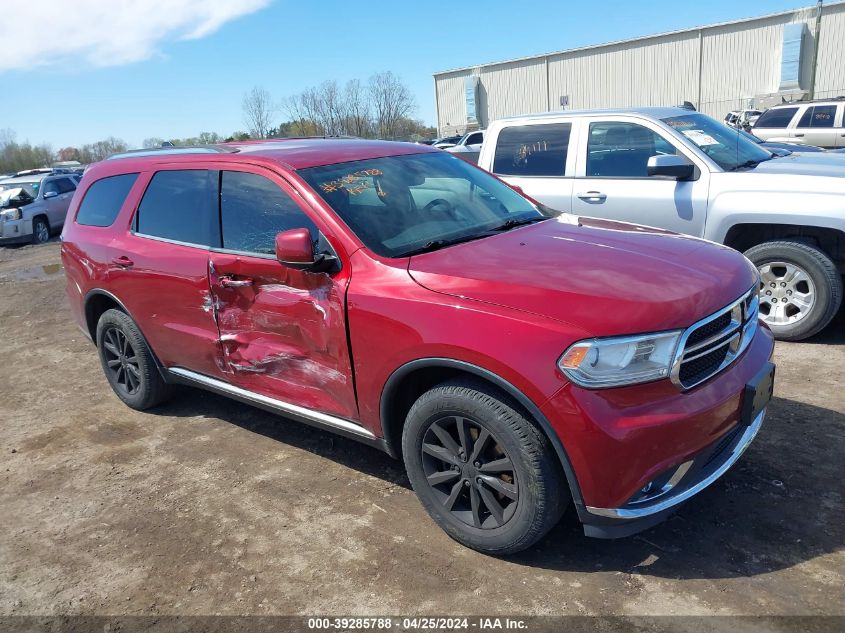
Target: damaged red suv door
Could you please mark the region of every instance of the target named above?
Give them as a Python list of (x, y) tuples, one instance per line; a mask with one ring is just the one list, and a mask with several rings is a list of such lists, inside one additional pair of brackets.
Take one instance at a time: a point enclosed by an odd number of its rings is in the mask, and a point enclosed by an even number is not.
[(344, 304), (350, 269), (342, 266), (335, 275), (317, 275), (279, 265), (275, 253), (275, 238), (278, 232), (307, 226), (312, 236), (321, 236), (321, 231), (298, 201), (300, 197), (278, 176), (228, 169), (220, 172), (220, 207), (223, 247), (209, 250), (209, 278), (215, 316), (219, 330), (222, 368), (231, 375), (229, 380), (240, 387), (312, 409), (347, 417), (357, 417), (346, 328)]

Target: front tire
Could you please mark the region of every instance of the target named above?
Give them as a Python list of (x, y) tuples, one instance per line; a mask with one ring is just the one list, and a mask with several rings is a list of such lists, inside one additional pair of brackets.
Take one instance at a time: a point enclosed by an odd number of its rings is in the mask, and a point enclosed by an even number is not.
[(511, 554), (528, 548), (545, 535), (559, 520), (569, 501), (569, 492), (557, 457), (548, 439), (505, 394), (478, 380), (458, 379), (442, 383), (422, 395), (411, 408), (408, 414), (402, 440), (403, 457), (411, 484), (428, 513), (449, 536), (466, 546), (482, 552), (497, 555)]
[(760, 298), (760, 317), (771, 329), (777, 340), (798, 341), (813, 336), (827, 326), (836, 314), (842, 302), (843, 282), (835, 263), (823, 252), (810, 244), (795, 240), (777, 240), (755, 246), (745, 252), (746, 257), (757, 267), (761, 275)]
[(50, 235), (50, 230), (49, 225), (46, 219), (42, 217), (37, 217), (33, 219), (33, 225), (32, 244), (41, 244), (49, 241)]
[(102, 368), (110, 385), (117, 396), (128, 406), (137, 410), (145, 410), (160, 404), (169, 394), (169, 387), (162, 378), (155, 363), (152, 353), (136, 325), (130, 317), (120, 310), (110, 309), (103, 313), (98, 322), (96, 336), (96, 340)]

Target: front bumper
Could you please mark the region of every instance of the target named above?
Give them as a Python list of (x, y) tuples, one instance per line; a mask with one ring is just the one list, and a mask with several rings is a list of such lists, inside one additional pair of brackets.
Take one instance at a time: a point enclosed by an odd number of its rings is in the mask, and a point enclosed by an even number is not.
[(642, 504), (630, 503), (620, 508), (602, 508), (589, 506), (585, 508), (588, 513), (597, 517), (610, 518), (609, 523), (598, 520), (584, 524), (585, 535), (601, 538), (618, 538), (637, 533), (662, 521), (682, 503), (711, 485), (734, 465), (751, 444), (762, 426), (767, 411), (763, 410), (750, 424), (735, 429), (713, 447), (673, 469), (669, 481), (662, 492)]
[(32, 239), (32, 220), (21, 219), (19, 220), (10, 220), (0, 221), (0, 245), (27, 242)]
[[(627, 536), (659, 523), (682, 503), (711, 484), (732, 466), (753, 441), (765, 417), (765, 410), (748, 423), (741, 425), (744, 389), (769, 363), (773, 350), (773, 337), (767, 328), (759, 327), (747, 349), (733, 364), (709, 380), (687, 391), (680, 391), (667, 380), (636, 386), (603, 390), (589, 390), (568, 384), (540, 408), (558, 434), (566, 450), (578, 487), (574, 495), (579, 516), (587, 535), (608, 538)], [(650, 486), (647, 495), (640, 492)]]

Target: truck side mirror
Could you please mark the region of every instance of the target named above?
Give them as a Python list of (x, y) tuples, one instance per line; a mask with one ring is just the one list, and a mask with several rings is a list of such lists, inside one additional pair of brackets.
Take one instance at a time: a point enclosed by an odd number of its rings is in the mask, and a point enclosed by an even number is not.
[(694, 166), (681, 156), (671, 154), (669, 155), (656, 155), (649, 158), (647, 164), (647, 172), (649, 177), (664, 177), (679, 180), (688, 180), (692, 178), (694, 174)]

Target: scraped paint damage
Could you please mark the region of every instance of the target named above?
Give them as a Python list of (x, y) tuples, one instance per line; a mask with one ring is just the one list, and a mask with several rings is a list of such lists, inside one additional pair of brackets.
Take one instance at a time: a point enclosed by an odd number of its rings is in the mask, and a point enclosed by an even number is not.
[(209, 270), (213, 291), (203, 301), (203, 310), (212, 315), (218, 327), (221, 356), (217, 365), (222, 371), (239, 377), (238, 381), (273, 391), (283, 398), (287, 394), (294, 394), (307, 406), (344, 415), (352, 415), (358, 410), (351, 383), (351, 363), (349, 359), (342, 294), (328, 275), (289, 270), (279, 271), (272, 278), (252, 277), (253, 285), (245, 288), (225, 288), (216, 283), (217, 273), (211, 264)]

